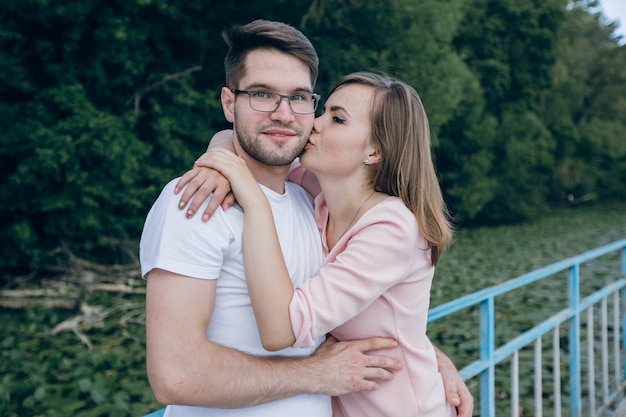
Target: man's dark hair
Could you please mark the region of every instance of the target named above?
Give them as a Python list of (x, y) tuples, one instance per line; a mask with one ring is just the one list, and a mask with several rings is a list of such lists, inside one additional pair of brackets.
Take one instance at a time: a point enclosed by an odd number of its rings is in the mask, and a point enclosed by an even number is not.
[(227, 86), (231, 88), (239, 88), (239, 82), (244, 77), (246, 68), (245, 64), (248, 53), (258, 49), (273, 49), (293, 56), (306, 64), (310, 72), (312, 85), (314, 85), (318, 74), (319, 59), (315, 50), (309, 39), (297, 29), (284, 23), (264, 20), (256, 20), (245, 25), (232, 28), (223, 32), (222, 35), (229, 49), (224, 61)]

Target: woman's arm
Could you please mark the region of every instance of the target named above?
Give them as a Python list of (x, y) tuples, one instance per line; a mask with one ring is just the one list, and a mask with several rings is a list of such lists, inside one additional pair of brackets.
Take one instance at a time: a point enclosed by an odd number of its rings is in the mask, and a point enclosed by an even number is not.
[(206, 153), (204, 159), (206, 166), (219, 170), (230, 182), (237, 201), (244, 211), (244, 228), (243, 241), (244, 263), (248, 287), (253, 309), (264, 348), (271, 351), (291, 346), (295, 340), (289, 313), (289, 306), (294, 290), (281, 250), (270, 205), (262, 190), (242, 159), (230, 152), (217, 148)]
[[(399, 286), (389, 294), (389, 302), (398, 303), (404, 311), (412, 311), (417, 333), (425, 332), (429, 299), (429, 291), (434, 269), (430, 265), (426, 243), (417, 230), (415, 218), (399, 201), (390, 200), (382, 203), (367, 211), (346, 234), (329, 255), (326, 262), (314, 277), (297, 288), (289, 306), (292, 325), (296, 338), (295, 346), (310, 346), (317, 337), (331, 331), (360, 314), (391, 288), (409, 279), (417, 286)], [(393, 331), (392, 327), (382, 325), (372, 332)], [(400, 288), (412, 288), (409, 292)], [(392, 333), (385, 336), (395, 337)]]
[[(193, 217), (204, 201), (211, 196), (211, 200), (205, 210), (202, 220), (206, 222), (220, 205), (225, 210), (234, 204), (235, 199), (232, 193), (227, 179), (217, 171), (207, 166), (204, 161), (205, 153), (196, 160), (192, 169), (188, 171), (180, 178), (175, 187), (175, 195), (184, 190), (179, 202), (179, 209), (184, 209), (189, 204), (186, 214), (189, 218)], [(300, 165), (299, 161), (295, 160), (292, 164), (289, 174), (288, 180), (303, 187), (313, 196), (318, 195), (321, 191), (318, 180), (313, 173)], [(214, 135), (209, 144), (207, 150), (218, 148), (223, 148), (235, 152), (232, 142), (233, 131), (229, 129), (220, 131)]]

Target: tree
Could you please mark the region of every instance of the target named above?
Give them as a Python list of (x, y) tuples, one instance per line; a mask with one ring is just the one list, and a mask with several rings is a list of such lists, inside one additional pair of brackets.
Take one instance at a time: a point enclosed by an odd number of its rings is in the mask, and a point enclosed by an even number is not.
[(206, 146), (214, 132), (228, 126), (223, 117), (218, 94), (224, 82), (222, 61), (226, 48), (220, 36), (224, 28), (261, 17), (285, 22), (300, 28), (317, 47), (321, 64), (317, 90), (324, 94), (341, 75), (358, 70), (381, 71), (411, 84), (420, 94), (429, 116), (436, 162), (446, 199), (459, 223), (517, 221), (537, 215), (552, 204), (562, 204), (568, 196), (596, 195), (599, 200), (626, 196), (624, 141), (626, 102), (626, 53), (613, 36), (614, 27), (594, 11), (593, 2), (556, 0), (519, 2), (514, 0), (394, 0), (381, 3), (363, 0), (274, 0), (266, 2), (191, 0), (176, 3), (166, 0), (54, 0), (8, 0), (0, 3), (0, 108), (2, 112), (0, 144), (0, 270), (23, 273), (63, 259), (50, 259), (48, 254), (60, 245), (83, 257), (108, 263), (127, 262), (136, 248), (145, 215), (164, 183), (185, 171)]
[(612, 33), (615, 28), (613, 24), (606, 24), (602, 15), (595, 11), (595, 2), (577, 1), (567, 14), (565, 22), (560, 29), (557, 62), (553, 71), (554, 88), (543, 97), (542, 113), (557, 142), (555, 157), (555, 167), (551, 183), (553, 203), (584, 201), (588, 199), (614, 199), (624, 195), (624, 180), (626, 176), (624, 149), (626, 134), (626, 124), (623, 117), (626, 112), (626, 47), (619, 45)]
[[(462, 161), (449, 177), (455, 180), (451, 189), (455, 196), (463, 198), (473, 197), (464, 209), (462, 220), (486, 222), (522, 221), (535, 216), (547, 207), (547, 181), (554, 140), (538, 113), (544, 92), (552, 88), (552, 68), (556, 60), (556, 48), (559, 27), (564, 18), (565, 2), (559, 0), (519, 2), (515, 1), (475, 0), (467, 4), (467, 11), (454, 41), (457, 50), (479, 80), (480, 88), (474, 89), (476, 95), (483, 93), (481, 98), (474, 98), (473, 102), (484, 113), (465, 113), (447, 127), (449, 133), (455, 135), (454, 145), (465, 155), (468, 147), (471, 156), (458, 156)], [(462, 188), (471, 187), (476, 190), (470, 194), (459, 191), (459, 183)], [(474, 177), (466, 182), (463, 172), (468, 172)], [(466, 121), (470, 129), (464, 128)]]

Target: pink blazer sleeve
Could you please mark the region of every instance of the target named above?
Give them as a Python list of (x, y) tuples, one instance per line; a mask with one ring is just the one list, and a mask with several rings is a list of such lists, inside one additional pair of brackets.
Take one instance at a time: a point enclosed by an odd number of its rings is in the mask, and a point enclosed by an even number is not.
[[(412, 279), (431, 279), (434, 272), (425, 241), (419, 232), (416, 221), (411, 212), (398, 200), (394, 204), (382, 203), (368, 211), (338, 243), (333, 249), (318, 274), (296, 289), (290, 305), (290, 315), (296, 339), (294, 346), (311, 346), (316, 338), (329, 332), (359, 314), (391, 287), (407, 278), (412, 270)], [(419, 271), (416, 277), (415, 270)]]

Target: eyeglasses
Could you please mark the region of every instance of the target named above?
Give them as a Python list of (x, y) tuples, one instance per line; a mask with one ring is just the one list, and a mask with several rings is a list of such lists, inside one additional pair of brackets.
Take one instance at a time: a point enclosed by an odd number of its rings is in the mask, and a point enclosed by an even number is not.
[(274, 112), (280, 105), (283, 99), (287, 99), (291, 110), (294, 114), (298, 114), (302, 115), (314, 113), (321, 98), (320, 94), (312, 93), (296, 93), (288, 95), (284, 95), (272, 92), (262, 91), (246, 90), (230, 89), (234, 94), (247, 94), (249, 98), (249, 103), (251, 108), (256, 111), (263, 112)]

